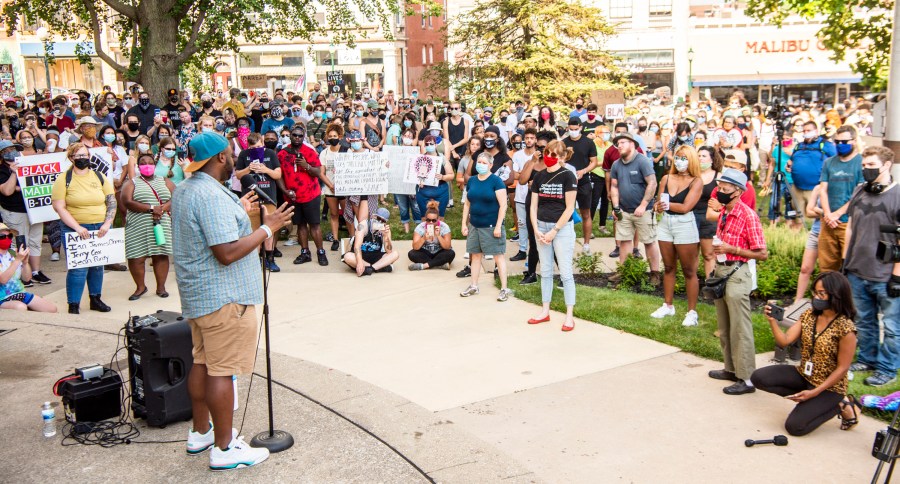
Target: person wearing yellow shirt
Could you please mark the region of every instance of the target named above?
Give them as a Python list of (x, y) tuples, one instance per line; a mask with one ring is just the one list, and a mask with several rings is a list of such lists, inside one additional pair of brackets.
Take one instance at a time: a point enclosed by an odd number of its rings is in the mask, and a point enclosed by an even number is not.
[(234, 113), (236, 118), (241, 118), (246, 117), (245, 107), (244, 103), (240, 99), (241, 93), (240, 89), (236, 88), (232, 88), (229, 92), (230, 100), (224, 104), (221, 110), (223, 112), (230, 107)]
[[(90, 231), (97, 231), (97, 237), (103, 238), (111, 227), (115, 216), (117, 207), (113, 185), (109, 178), (90, 168), (90, 155), (87, 147), (79, 142), (68, 146), (67, 156), (72, 165), (68, 171), (60, 174), (53, 185), (51, 194), (52, 206), (59, 216), (62, 223), (62, 234), (64, 247), (68, 238), (78, 236), (85, 240), (90, 237)], [(72, 269), (67, 271), (66, 284), (67, 298), (70, 314), (79, 314), (80, 302), (87, 282), (91, 310), (108, 312), (112, 309), (101, 300), (104, 266)]]
[[(611, 234), (606, 228), (609, 206), (609, 201), (606, 188), (605, 175), (602, 164), (598, 164), (596, 168), (589, 173), (590, 179), (593, 185), (591, 201), (591, 207), (592, 213), (597, 209), (599, 218), (595, 218), (599, 227), (599, 232), (601, 236), (607, 236)], [(602, 124), (596, 128), (593, 140), (596, 146), (598, 159), (602, 159), (607, 149), (612, 147), (610, 129), (606, 124)]]

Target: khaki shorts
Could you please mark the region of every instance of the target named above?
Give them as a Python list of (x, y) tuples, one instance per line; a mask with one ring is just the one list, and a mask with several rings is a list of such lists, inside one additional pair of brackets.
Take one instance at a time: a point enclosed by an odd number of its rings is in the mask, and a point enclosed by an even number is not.
[(634, 237), (636, 231), (641, 244), (649, 244), (655, 242), (657, 238), (656, 229), (653, 223), (654, 214), (651, 210), (647, 210), (642, 217), (637, 217), (627, 212), (623, 212), (622, 220), (617, 221), (615, 225), (615, 239), (619, 241), (631, 241)]
[[(250, 214), (250, 218), (252, 231), (256, 231), (261, 225), (258, 213)], [(266, 210), (266, 214), (272, 214), (276, 209), (275, 205), (265, 204), (261, 206)]]
[(254, 306), (247, 306), (234, 303), (229, 303), (217, 311), (195, 319), (188, 320), (192, 334), (194, 364), (205, 364), (209, 376), (227, 376), (248, 374), (252, 372), (255, 360), (258, 331), (257, 320)]

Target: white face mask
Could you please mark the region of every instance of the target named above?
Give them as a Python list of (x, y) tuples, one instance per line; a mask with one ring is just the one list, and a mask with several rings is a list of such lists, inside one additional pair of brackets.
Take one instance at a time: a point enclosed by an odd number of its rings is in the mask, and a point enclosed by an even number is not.
[(137, 145), (138, 150), (141, 152), (148, 152), (150, 149), (150, 145), (145, 143), (141, 143)]
[(408, 146), (412, 145), (414, 142), (414, 140), (410, 138), (404, 137), (403, 136), (402, 141), (403, 145)]
[(689, 163), (688, 161), (689, 160), (676, 158), (674, 162), (674, 165), (676, 169), (679, 173), (682, 173), (686, 171)]
[(575, 130), (569, 130), (569, 136), (574, 139), (580, 137), (581, 133), (581, 131), (577, 129)]

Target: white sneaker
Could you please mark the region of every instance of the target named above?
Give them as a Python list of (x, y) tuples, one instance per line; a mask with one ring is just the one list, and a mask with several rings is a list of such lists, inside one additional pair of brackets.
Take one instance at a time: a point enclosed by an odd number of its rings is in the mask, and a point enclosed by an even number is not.
[(290, 238), (286, 241), (285, 241), (283, 245), (286, 246), (295, 246), (299, 245), (299, 243), (297, 239)]
[(695, 310), (690, 310), (686, 315), (683, 321), (682, 325), (686, 327), (695, 326), (699, 324), (698, 318), (698, 314)]
[(60, 260), (60, 256), (58, 252), (53, 252), (50, 257), (50, 260), (55, 262)]
[(214, 446), (211, 451), (209, 469), (215, 471), (231, 470), (256, 465), (266, 460), (269, 456), (269, 451), (265, 448), (255, 448), (244, 442), (243, 437), (237, 437), (229, 444), (228, 449), (224, 451)]
[(673, 316), (677, 313), (674, 306), (669, 306), (664, 303), (662, 306), (651, 314), (652, 318), (660, 319), (669, 316)]
[(467, 260), (471, 257), (470, 256), (468, 252), (465, 252), (463, 258)]
[(484, 258), (486, 260), (493, 260), (494, 258), (494, 256), (492, 255), (485, 255)]
[(582, 253), (586, 255), (590, 255), (591, 253), (591, 249), (589, 244), (583, 244), (582, 251)]
[[(193, 456), (198, 455), (214, 446), (215, 440), (213, 427), (211, 423), (208, 433), (201, 434), (190, 429), (188, 435), (186, 451), (188, 455)], [(237, 438), (237, 430), (233, 428), (232, 431), (232, 439)]]

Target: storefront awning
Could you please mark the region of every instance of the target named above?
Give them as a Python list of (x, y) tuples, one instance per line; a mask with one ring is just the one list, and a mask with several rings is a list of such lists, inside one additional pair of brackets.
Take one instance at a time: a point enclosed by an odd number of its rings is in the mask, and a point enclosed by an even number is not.
[[(83, 49), (88, 55), (95, 56), (96, 54), (93, 42), (52, 42), (52, 52), (55, 57), (76, 57), (76, 46), (81, 44)], [(43, 57), (45, 53), (44, 44), (40, 42), (24, 42), (19, 44), (22, 57)]]
[(815, 84), (830, 84), (857, 83), (861, 82), (861, 77), (843, 77), (841, 78), (823, 78), (819, 79), (813, 78), (791, 79), (758, 79), (754, 80), (742, 79), (701, 81), (697, 80), (693, 81), (693, 86), (701, 88), (709, 87), (730, 86), (748, 86), (771, 85), (792, 85)]
[(238, 75), (242, 76), (259, 75), (264, 75), (272, 77), (287, 76), (296, 76), (305, 74), (305, 68), (302, 66), (270, 66), (268, 67), (242, 67), (238, 68)]

